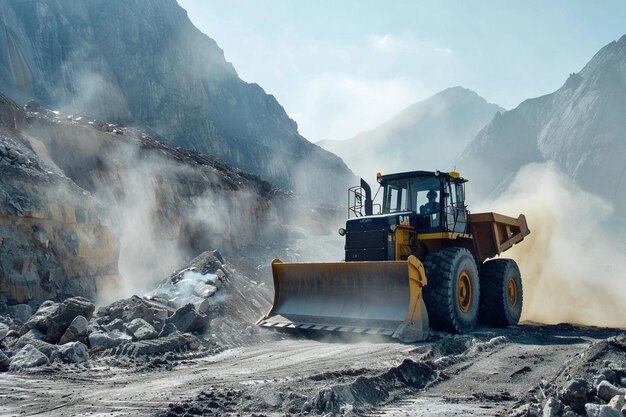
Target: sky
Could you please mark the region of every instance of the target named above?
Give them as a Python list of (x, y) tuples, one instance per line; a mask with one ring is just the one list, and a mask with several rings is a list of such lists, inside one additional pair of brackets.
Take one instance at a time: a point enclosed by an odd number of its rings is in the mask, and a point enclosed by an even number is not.
[(327, 139), (342, 140), (378, 126), (411, 104), (425, 99), (446, 88), (459, 85), (474, 90), (488, 101), (511, 110), (525, 99), (551, 93), (560, 87), (571, 73), (579, 71), (601, 47), (626, 34), (626, 0), (585, 1), (581, 0), (535, 0), (433, 1), (315, 0), (178, 0), (196, 26), (216, 41), (244, 81), (259, 84), (266, 92), (275, 96), (292, 119), (298, 123), (300, 133), (312, 142)]

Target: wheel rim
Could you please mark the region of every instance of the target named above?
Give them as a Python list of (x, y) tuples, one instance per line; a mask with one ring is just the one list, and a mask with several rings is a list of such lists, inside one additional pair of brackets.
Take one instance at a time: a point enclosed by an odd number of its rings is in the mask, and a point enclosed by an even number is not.
[(509, 277), (507, 285), (507, 296), (508, 302), (511, 307), (515, 307), (515, 306), (517, 302), (517, 297), (518, 291), (516, 282), (514, 278), (515, 277)]
[(460, 310), (464, 313), (468, 313), (471, 308), (472, 304), (472, 283), (468, 272), (464, 270), (459, 275), (457, 282), (457, 299)]

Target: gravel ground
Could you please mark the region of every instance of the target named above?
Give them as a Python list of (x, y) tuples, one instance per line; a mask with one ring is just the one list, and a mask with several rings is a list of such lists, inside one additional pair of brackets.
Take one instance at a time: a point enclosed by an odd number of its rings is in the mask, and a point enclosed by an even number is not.
[(573, 327), (568, 325), (542, 326), (528, 324), (501, 330), (480, 329), (468, 335), (456, 336), (436, 334), (430, 342), (411, 345), (382, 340), (329, 337), (317, 340), (310, 335), (281, 335), (282, 340), (267, 341), (261, 344), (232, 348), (216, 353), (206, 350), (182, 353), (165, 358), (139, 358), (121, 361), (110, 358), (93, 359), (88, 365), (45, 367), (20, 373), (4, 373), (0, 379), (0, 414), (5, 415), (47, 415), (51, 416), (90, 415), (124, 416), (243, 415), (327, 414), (404, 416), (413, 415), (460, 415), (481, 416), (506, 415), (522, 408), (540, 408), (548, 397), (573, 378), (585, 378), (592, 383), (599, 368), (612, 361), (626, 367), (626, 337), (623, 330)]

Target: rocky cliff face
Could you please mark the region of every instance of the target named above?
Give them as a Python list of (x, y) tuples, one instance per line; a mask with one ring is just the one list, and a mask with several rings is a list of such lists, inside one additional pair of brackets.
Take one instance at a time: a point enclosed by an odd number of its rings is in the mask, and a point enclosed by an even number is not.
[(417, 170), (442, 170), (450, 168), (458, 154), (493, 117), (499, 111), (504, 110), (495, 104), (490, 104), (473, 91), (460, 87), (453, 87), (445, 90), (428, 99), (412, 105), (387, 122), (375, 129), (361, 133), (351, 139), (343, 141), (320, 141), (319, 145), (341, 157), (348, 165), (353, 170), (366, 178), (372, 178), (377, 171), (388, 173)]
[(24, 303), (33, 300), (55, 299), (78, 295), (95, 298), (98, 288), (118, 279), (118, 242), (108, 226), (104, 223), (101, 214), (104, 208), (90, 194), (78, 187), (59, 171), (43, 162), (36, 154), (25, 139), (14, 127), (24, 123), (25, 114), (12, 102), (0, 93), (0, 302)]
[[(562, 87), (554, 93), (525, 101), (516, 108), (497, 117), (483, 130), (479, 133), (465, 151), (459, 167), (469, 177), (476, 180), (473, 187), (480, 187), (483, 195), (494, 194), (521, 166), (530, 162), (553, 161), (575, 182), (586, 190), (603, 197), (619, 208), (626, 204), (626, 178), (624, 159), (626, 152), (626, 117), (626, 34), (618, 41), (612, 42), (600, 50), (579, 73), (571, 74)], [(620, 213), (615, 220), (624, 224), (623, 217)]]
[(0, 192), (3, 198), (0, 208), (0, 295), (10, 303), (83, 295), (93, 299), (97, 290), (104, 299), (144, 290), (191, 258), (208, 249), (218, 248), (230, 256), (245, 252), (246, 245), (265, 245), (275, 242), (284, 242), (291, 223), (297, 218), (297, 225), (323, 223), (310, 207), (255, 175), (231, 168), (216, 158), (159, 142), (135, 129), (56, 114), (34, 103), (28, 103), (26, 112), (2, 95), (0, 163)]
[(312, 144), (298, 134), (297, 127), (274, 97), (265, 93), (260, 86), (242, 81), (215, 42), (195, 28), (174, 0), (89, 0), (78, 2), (68, 0), (36, 1), (7, 0), (0, 4), (0, 88), (16, 99), (25, 101), (33, 97), (50, 106), (72, 113), (84, 112), (106, 120), (137, 124), (151, 129), (162, 139), (190, 149), (215, 155), (232, 165), (257, 174), (288, 190), (293, 190), (312, 199), (327, 199), (333, 202), (343, 201), (347, 185), (353, 181), (351, 174), (340, 159)]

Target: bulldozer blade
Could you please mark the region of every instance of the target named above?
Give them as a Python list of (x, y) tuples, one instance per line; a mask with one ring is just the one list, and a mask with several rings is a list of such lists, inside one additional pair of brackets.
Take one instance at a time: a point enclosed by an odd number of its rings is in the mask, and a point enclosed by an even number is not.
[(422, 297), (422, 288), (426, 283), (426, 277), (422, 263), (411, 255), (407, 261), (319, 263), (283, 263), (276, 258), (272, 263), (274, 290), (274, 303), (270, 311), (256, 323), (260, 326), (287, 329), (351, 332), (391, 336), (408, 343), (424, 340), (428, 337), (428, 316)]

